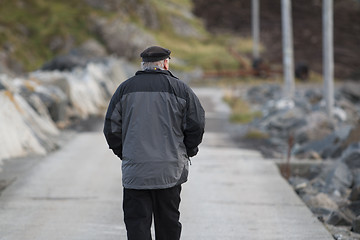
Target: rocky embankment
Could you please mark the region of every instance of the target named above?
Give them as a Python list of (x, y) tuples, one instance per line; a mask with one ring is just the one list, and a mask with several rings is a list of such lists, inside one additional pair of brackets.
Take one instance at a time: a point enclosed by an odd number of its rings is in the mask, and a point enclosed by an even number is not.
[(301, 87), (297, 90), (294, 100), (290, 101), (282, 99), (282, 90), (280, 85), (263, 85), (250, 88), (244, 97), (253, 104), (254, 108), (263, 112), (263, 117), (254, 121), (250, 125), (250, 129), (255, 129), (264, 133), (269, 137), (266, 141), (277, 150), (270, 153), (273, 157), (283, 159), (290, 146), (291, 152), (291, 157), (299, 162), (307, 160), (311, 164), (307, 172), (300, 175), (293, 173), (289, 180), (296, 191), (313, 212), (328, 226), (336, 239), (360, 239), (360, 199), (360, 87), (359, 83), (344, 83), (336, 89), (334, 115), (332, 119), (327, 116), (321, 87)]
[(75, 67), (70, 71), (38, 71), (30, 73), (25, 77), (10, 77), (4, 74), (0, 74), (0, 100), (1, 104), (0, 113), (0, 160), (9, 159), (16, 157), (22, 157), (32, 155), (43, 155), (57, 149), (59, 146), (58, 138), (61, 130), (69, 126), (77, 121), (86, 119), (91, 116), (103, 116), (107, 106), (109, 99), (119, 83), (125, 80), (133, 71), (132, 66), (124, 60), (108, 57), (96, 62), (90, 62), (82, 67)]

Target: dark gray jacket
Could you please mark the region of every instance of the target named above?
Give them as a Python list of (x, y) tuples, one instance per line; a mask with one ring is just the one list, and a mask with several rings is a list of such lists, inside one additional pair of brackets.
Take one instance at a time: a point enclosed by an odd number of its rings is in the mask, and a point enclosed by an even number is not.
[(197, 154), (199, 144), (201, 143), (205, 124), (204, 111), (196, 95), (186, 84), (165, 70), (137, 71), (136, 75), (121, 84), (114, 94), (109, 105), (105, 120), (104, 133), (110, 149), (122, 159), (122, 169), (123, 187), (133, 189), (154, 189), (169, 188), (187, 181), (189, 158)]

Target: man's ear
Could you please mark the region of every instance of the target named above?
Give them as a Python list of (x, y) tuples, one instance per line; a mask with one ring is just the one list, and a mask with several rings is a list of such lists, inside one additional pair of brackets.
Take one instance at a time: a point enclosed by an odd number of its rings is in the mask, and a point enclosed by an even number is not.
[(165, 70), (169, 70), (169, 59), (165, 59), (164, 62), (164, 68)]

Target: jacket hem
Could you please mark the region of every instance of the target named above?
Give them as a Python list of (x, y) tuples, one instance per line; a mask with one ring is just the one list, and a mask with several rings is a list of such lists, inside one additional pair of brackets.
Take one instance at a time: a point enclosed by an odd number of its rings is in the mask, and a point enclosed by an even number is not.
[(123, 184), (123, 187), (127, 189), (145, 190), (154, 189), (162, 189), (171, 188), (175, 186), (180, 185), (186, 182), (187, 182), (187, 178), (186, 180), (179, 182), (179, 181), (174, 183), (162, 185), (158, 185), (142, 186), (135, 186), (127, 184)]

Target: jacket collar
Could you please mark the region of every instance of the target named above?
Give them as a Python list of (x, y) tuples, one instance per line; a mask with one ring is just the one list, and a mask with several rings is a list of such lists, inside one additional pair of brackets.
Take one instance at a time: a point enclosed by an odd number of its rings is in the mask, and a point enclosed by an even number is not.
[(145, 70), (137, 71), (135, 75), (148, 74), (164, 74), (178, 79), (177, 77), (172, 74), (169, 70), (164, 70), (157, 68), (153, 69), (149, 69)]

